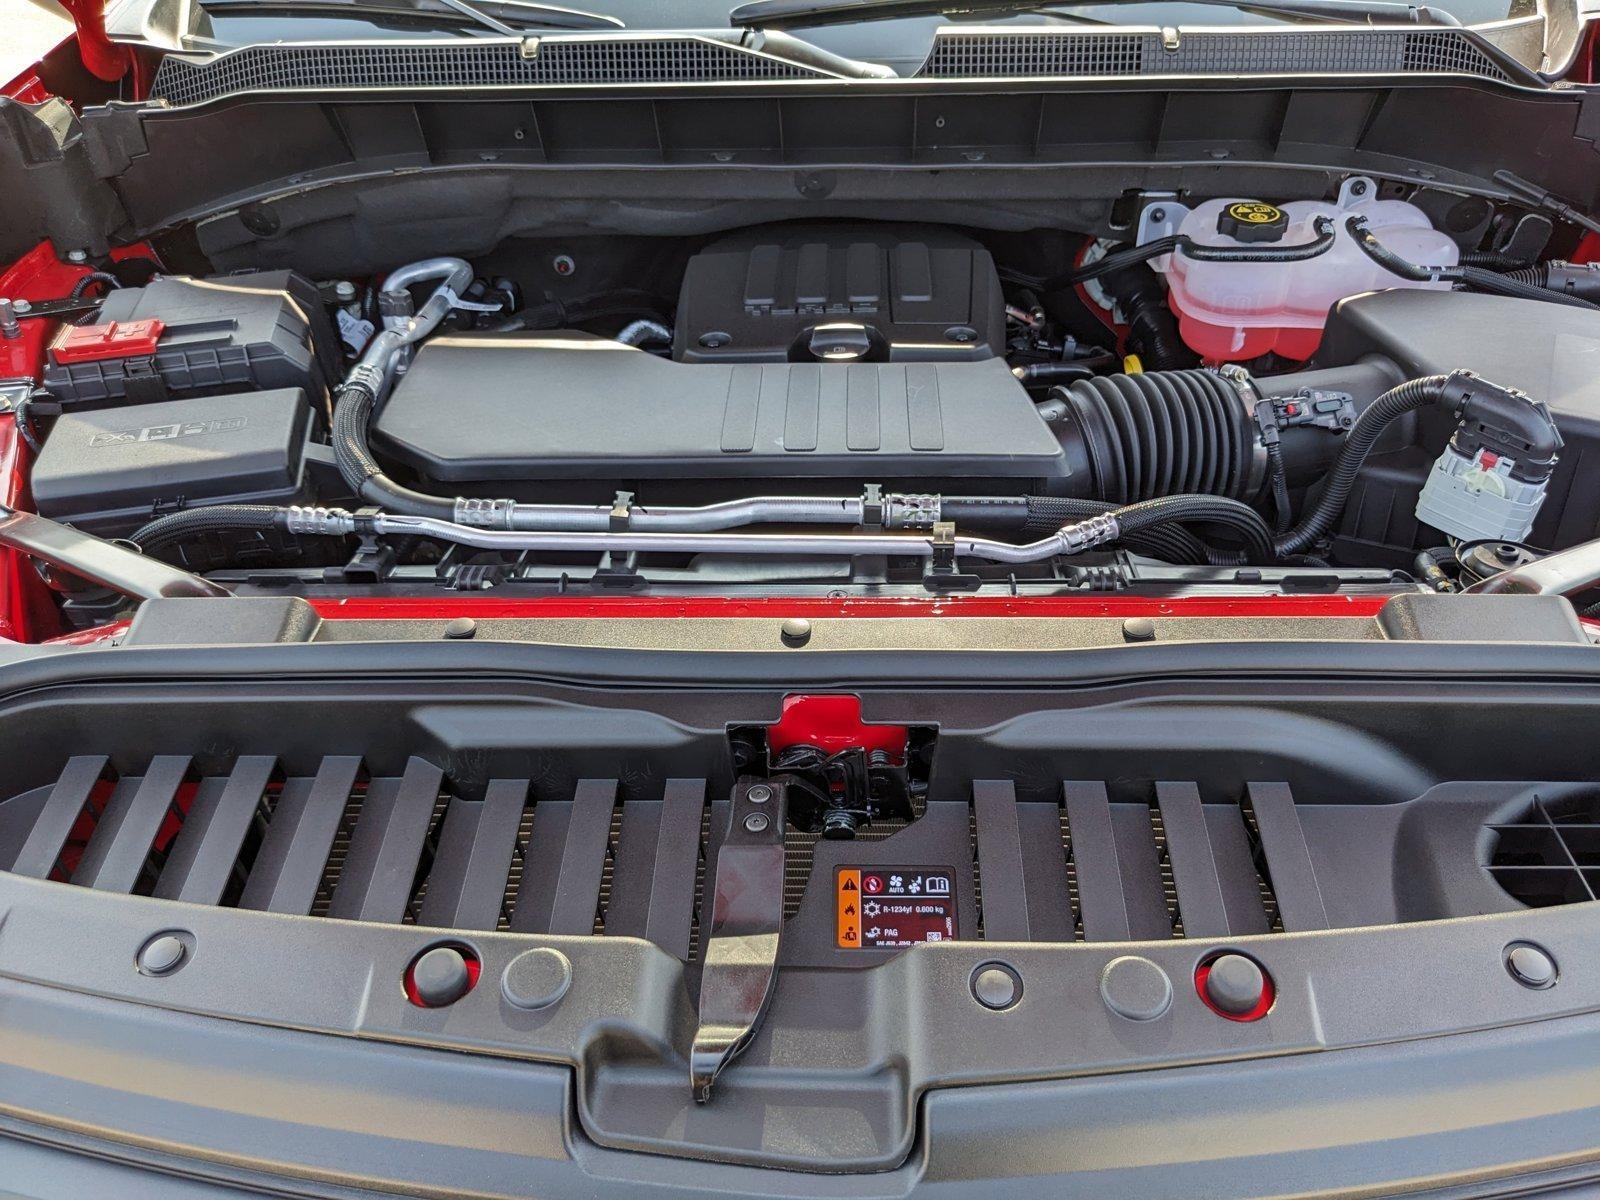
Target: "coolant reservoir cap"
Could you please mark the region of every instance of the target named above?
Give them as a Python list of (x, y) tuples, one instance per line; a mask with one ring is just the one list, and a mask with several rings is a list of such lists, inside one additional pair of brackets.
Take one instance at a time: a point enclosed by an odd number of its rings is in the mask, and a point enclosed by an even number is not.
[(1287, 230), (1289, 222), (1287, 212), (1273, 205), (1258, 201), (1236, 201), (1225, 206), (1219, 214), (1217, 228), (1218, 233), (1244, 243), (1268, 243), (1280, 241)]

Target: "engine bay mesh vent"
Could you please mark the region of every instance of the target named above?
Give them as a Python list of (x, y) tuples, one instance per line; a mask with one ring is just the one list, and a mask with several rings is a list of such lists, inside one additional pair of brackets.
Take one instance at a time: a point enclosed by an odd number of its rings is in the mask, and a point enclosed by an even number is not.
[(1600, 893), (1600, 791), (1548, 800), (1536, 797), (1529, 809), (1515, 821), (1490, 825), (1494, 840), (1489, 869), (1496, 882), (1516, 900), (1531, 907), (1545, 907), (1596, 900)]
[(829, 77), (821, 72), (709, 39), (690, 37), (652, 38), (551, 38), (541, 41), (537, 55), (525, 56), (519, 43), (498, 41), (467, 44), (289, 45), (245, 47), (201, 63), (170, 54), (161, 61), (151, 88), (151, 97), (177, 105), (190, 105), (241, 93), (359, 89), (454, 88), (781, 80)]
[(1176, 45), (1166, 44), (1160, 32), (942, 30), (919, 74), (931, 78), (1072, 76), (1158, 76), (1240, 73), (1263, 74), (1348, 74), (1455, 73), (1505, 81), (1505, 73), (1458, 31), (1351, 30), (1329, 29), (1237, 32), (1201, 30), (1185, 31)]

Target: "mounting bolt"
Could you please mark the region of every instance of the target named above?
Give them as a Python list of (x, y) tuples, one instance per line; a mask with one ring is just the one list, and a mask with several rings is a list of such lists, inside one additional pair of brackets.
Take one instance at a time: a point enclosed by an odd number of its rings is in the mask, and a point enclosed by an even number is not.
[(1167, 218), (1167, 212), (1162, 208), (1158, 207), (1152, 209), (1149, 214), (1150, 221), (1154, 223), (1164, 223)]
[(812, 633), (812, 626), (808, 620), (801, 618), (790, 618), (783, 621), (780, 630), (781, 639), (785, 645), (792, 647), (799, 647), (805, 644), (810, 640)]
[(341, 303), (348, 303), (356, 299), (358, 290), (354, 282), (347, 280), (336, 281), (334, 292), (336, 300)]
[(16, 310), (12, 301), (8, 299), (0, 299), (0, 335), (7, 340), (15, 340), (21, 337), (21, 329)]
[(469, 640), (475, 637), (477, 630), (476, 621), (469, 617), (459, 617), (450, 621), (445, 627), (442, 633), (443, 638), (453, 640)]
[(757, 804), (762, 804), (771, 800), (773, 793), (771, 787), (765, 784), (757, 783), (747, 788), (746, 797), (749, 802)]
[(720, 331), (711, 331), (701, 335), (698, 339), (699, 346), (706, 349), (719, 349), (731, 344), (732, 338), (730, 334)]
[(757, 812), (749, 815), (745, 818), (743, 825), (747, 832), (754, 834), (764, 833), (770, 827), (770, 821), (766, 814)]

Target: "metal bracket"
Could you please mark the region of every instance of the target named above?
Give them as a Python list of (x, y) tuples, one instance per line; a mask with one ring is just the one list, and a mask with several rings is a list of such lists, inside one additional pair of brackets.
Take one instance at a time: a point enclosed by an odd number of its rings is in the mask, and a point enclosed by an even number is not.
[(768, 781), (746, 778), (737, 782), (732, 794), (728, 827), (717, 855), (710, 930), (703, 957), (697, 1028), (690, 1053), (691, 1086), (696, 1103), (708, 1103), (716, 1077), (751, 1042), (765, 1013), (774, 988), (783, 913), (787, 784), (781, 780)]

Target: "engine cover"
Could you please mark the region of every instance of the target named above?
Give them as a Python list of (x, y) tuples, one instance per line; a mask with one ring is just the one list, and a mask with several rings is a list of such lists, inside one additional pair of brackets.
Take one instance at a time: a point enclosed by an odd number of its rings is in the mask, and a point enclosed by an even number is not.
[(969, 238), (940, 228), (877, 224), (773, 227), (744, 232), (716, 242), (690, 259), (680, 290), (673, 357), (686, 362), (881, 361), (968, 360), (998, 356), (1005, 348), (1005, 320), (1000, 279), (990, 253)]
[(867, 481), (1060, 477), (1065, 472), (1062, 446), (1001, 359), (943, 363), (854, 363), (690, 364), (671, 362), (610, 340), (580, 334), (451, 334), (434, 338), (423, 346), (372, 425), (374, 445), (429, 478), (452, 483), (494, 480), (580, 479), (594, 481), (808, 477), (843, 477)]

